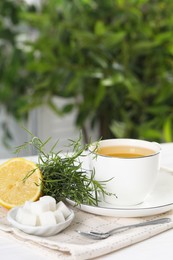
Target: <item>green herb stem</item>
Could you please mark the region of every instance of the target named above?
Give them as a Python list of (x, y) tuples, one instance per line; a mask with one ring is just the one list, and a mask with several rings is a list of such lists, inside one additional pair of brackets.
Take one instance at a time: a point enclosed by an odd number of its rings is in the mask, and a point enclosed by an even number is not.
[[(88, 145), (81, 146), (81, 135), (77, 141), (70, 140), (70, 145), (73, 149), (72, 153), (63, 154), (60, 152), (55, 152), (55, 149), (58, 143), (55, 144), (47, 154), (44, 150), (45, 146), (48, 142), (50, 138), (43, 142), (37, 137), (33, 136), (33, 134), (29, 132), (31, 136), (31, 140), (16, 148), (16, 152), (20, 152), (22, 149), (26, 149), (29, 145), (33, 146), (38, 152), (38, 162), (37, 167), (41, 170), (42, 174), (42, 179), (41, 186), (43, 195), (49, 195), (53, 197), (58, 201), (68, 199), (66, 198), (73, 200), (77, 204), (98, 205), (100, 192), (104, 196), (105, 194), (109, 195), (105, 189), (105, 182), (99, 182), (94, 179), (95, 174), (94, 170), (82, 169), (82, 163), (80, 158), (87, 155), (86, 150), (88, 149)], [(24, 178), (29, 178), (32, 173), (31, 173)]]

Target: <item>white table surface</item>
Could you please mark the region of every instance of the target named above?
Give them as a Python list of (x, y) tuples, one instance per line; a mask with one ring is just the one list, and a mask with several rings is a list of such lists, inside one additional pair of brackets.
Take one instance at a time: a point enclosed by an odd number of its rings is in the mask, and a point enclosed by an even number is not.
[[(165, 232), (154, 237), (136, 244), (120, 250), (102, 257), (96, 258), (103, 260), (127, 260), (125, 259), (132, 260), (130, 259), (137, 260), (148, 260), (152, 259), (162, 260), (164, 259), (169, 260), (173, 260), (173, 229)], [(15, 241), (0, 236), (0, 259), (3, 260), (50, 260), (46, 256), (38, 254), (35, 250), (24, 245), (22, 246)], [(164, 165), (173, 168), (173, 142), (168, 144), (163, 144), (162, 147), (161, 165)], [(3, 160), (0, 160), (0, 164)]]

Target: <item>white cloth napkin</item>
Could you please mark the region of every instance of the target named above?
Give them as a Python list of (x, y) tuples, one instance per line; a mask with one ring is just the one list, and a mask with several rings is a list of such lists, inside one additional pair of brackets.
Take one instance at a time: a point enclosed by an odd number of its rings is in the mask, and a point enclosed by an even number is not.
[[(12, 227), (8, 222), (6, 218), (7, 210), (0, 206), (0, 236), (5, 236), (14, 239), (31, 247), (43, 254), (47, 255), (51, 260), (58, 259), (62, 259), (66, 260), (71, 259), (77, 260), (92, 259), (112, 252), (117, 250), (131, 245), (149, 238), (167, 230), (173, 228), (173, 211), (158, 215), (148, 217), (138, 218), (117, 218), (100, 216), (87, 213), (81, 211), (77, 209), (73, 209), (75, 213), (75, 217), (71, 225), (66, 229), (60, 233), (54, 236), (48, 237), (41, 237), (29, 235), (17, 229)], [(101, 240), (93, 240), (82, 236), (76, 232), (76, 230), (87, 231), (91, 230), (106, 231), (113, 228), (123, 225), (138, 223), (163, 217), (168, 217), (172, 219), (172, 222), (165, 224), (149, 226), (142, 227), (133, 229), (117, 234), (113, 235), (107, 239)]]

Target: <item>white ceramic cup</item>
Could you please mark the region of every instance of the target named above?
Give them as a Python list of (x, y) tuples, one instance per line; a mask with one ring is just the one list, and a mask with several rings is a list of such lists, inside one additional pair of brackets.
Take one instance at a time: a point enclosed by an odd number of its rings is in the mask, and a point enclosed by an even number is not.
[[(102, 199), (108, 203), (113, 204), (119, 206), (127, 206), (136, 205), (142, 203), (152, 190), (157, 179), (159, 171), (159, 161), (160, 153), (161, 149), (159, 144), (155, 142), (151, 142), (142, 140), (132, 139), (109, 139), (107, 140), (103, 140), (92, 144), (90, 148), (90, 162), (91, 166), (95, 171), (95, 180), (100, 181), (110, 180), (105, 183), (105, 188), (107, 192), (117, 195), (106, 196)], [(104, 155), (97, 154), (96, 147), (100, 148), (105, 146), (127, 146), (135, 152), (135, 147), (146, 148), (154, 151), (150, 154), (135, 158), (122, 158)]]

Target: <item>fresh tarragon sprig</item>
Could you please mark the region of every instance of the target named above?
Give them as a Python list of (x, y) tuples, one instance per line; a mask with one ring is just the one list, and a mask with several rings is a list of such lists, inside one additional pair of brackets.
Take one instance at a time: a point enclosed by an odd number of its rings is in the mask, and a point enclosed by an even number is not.
[[(32, 146), (36, 150), (38, 154), (38, 160), (37, 167), (41, 170), (42, 174), (41, 187), (43, 195), (49, 195), (53, 197), (58, 201), (68, 199), (74, 201), (77, 205), (81, 204), (94, 205), (98, 205), (100, 196), (110, 195), (105, 189), (105, 185), (108, 180), (103, 182), (99, 182), (94, 178), (95, 174), (94, 170), (83, 169), (81, 157), (88, 156), (87, 152), (89, 145), (81, 145), (81, 135), (77, 141), (69, 140), (69, 145), (72, 149), (72, 152), (68, 153), (63, 153), (60, 151), (56, 152), (55, 149), (57, 148), (58, 142), (53, 145), (49, 152), (45, 152), (46, 145), (50, 140), (50, 138), (44, 142), (39, 138), (35, 136), (27, 130), (31, 137), (30, 141), (26, 142), (22, 145), (17, 147), (16, 153), (20, 153), (24, 149), (28, 148), (28, 146)], [(29, 174), (26, 178), (29, 178)]]

